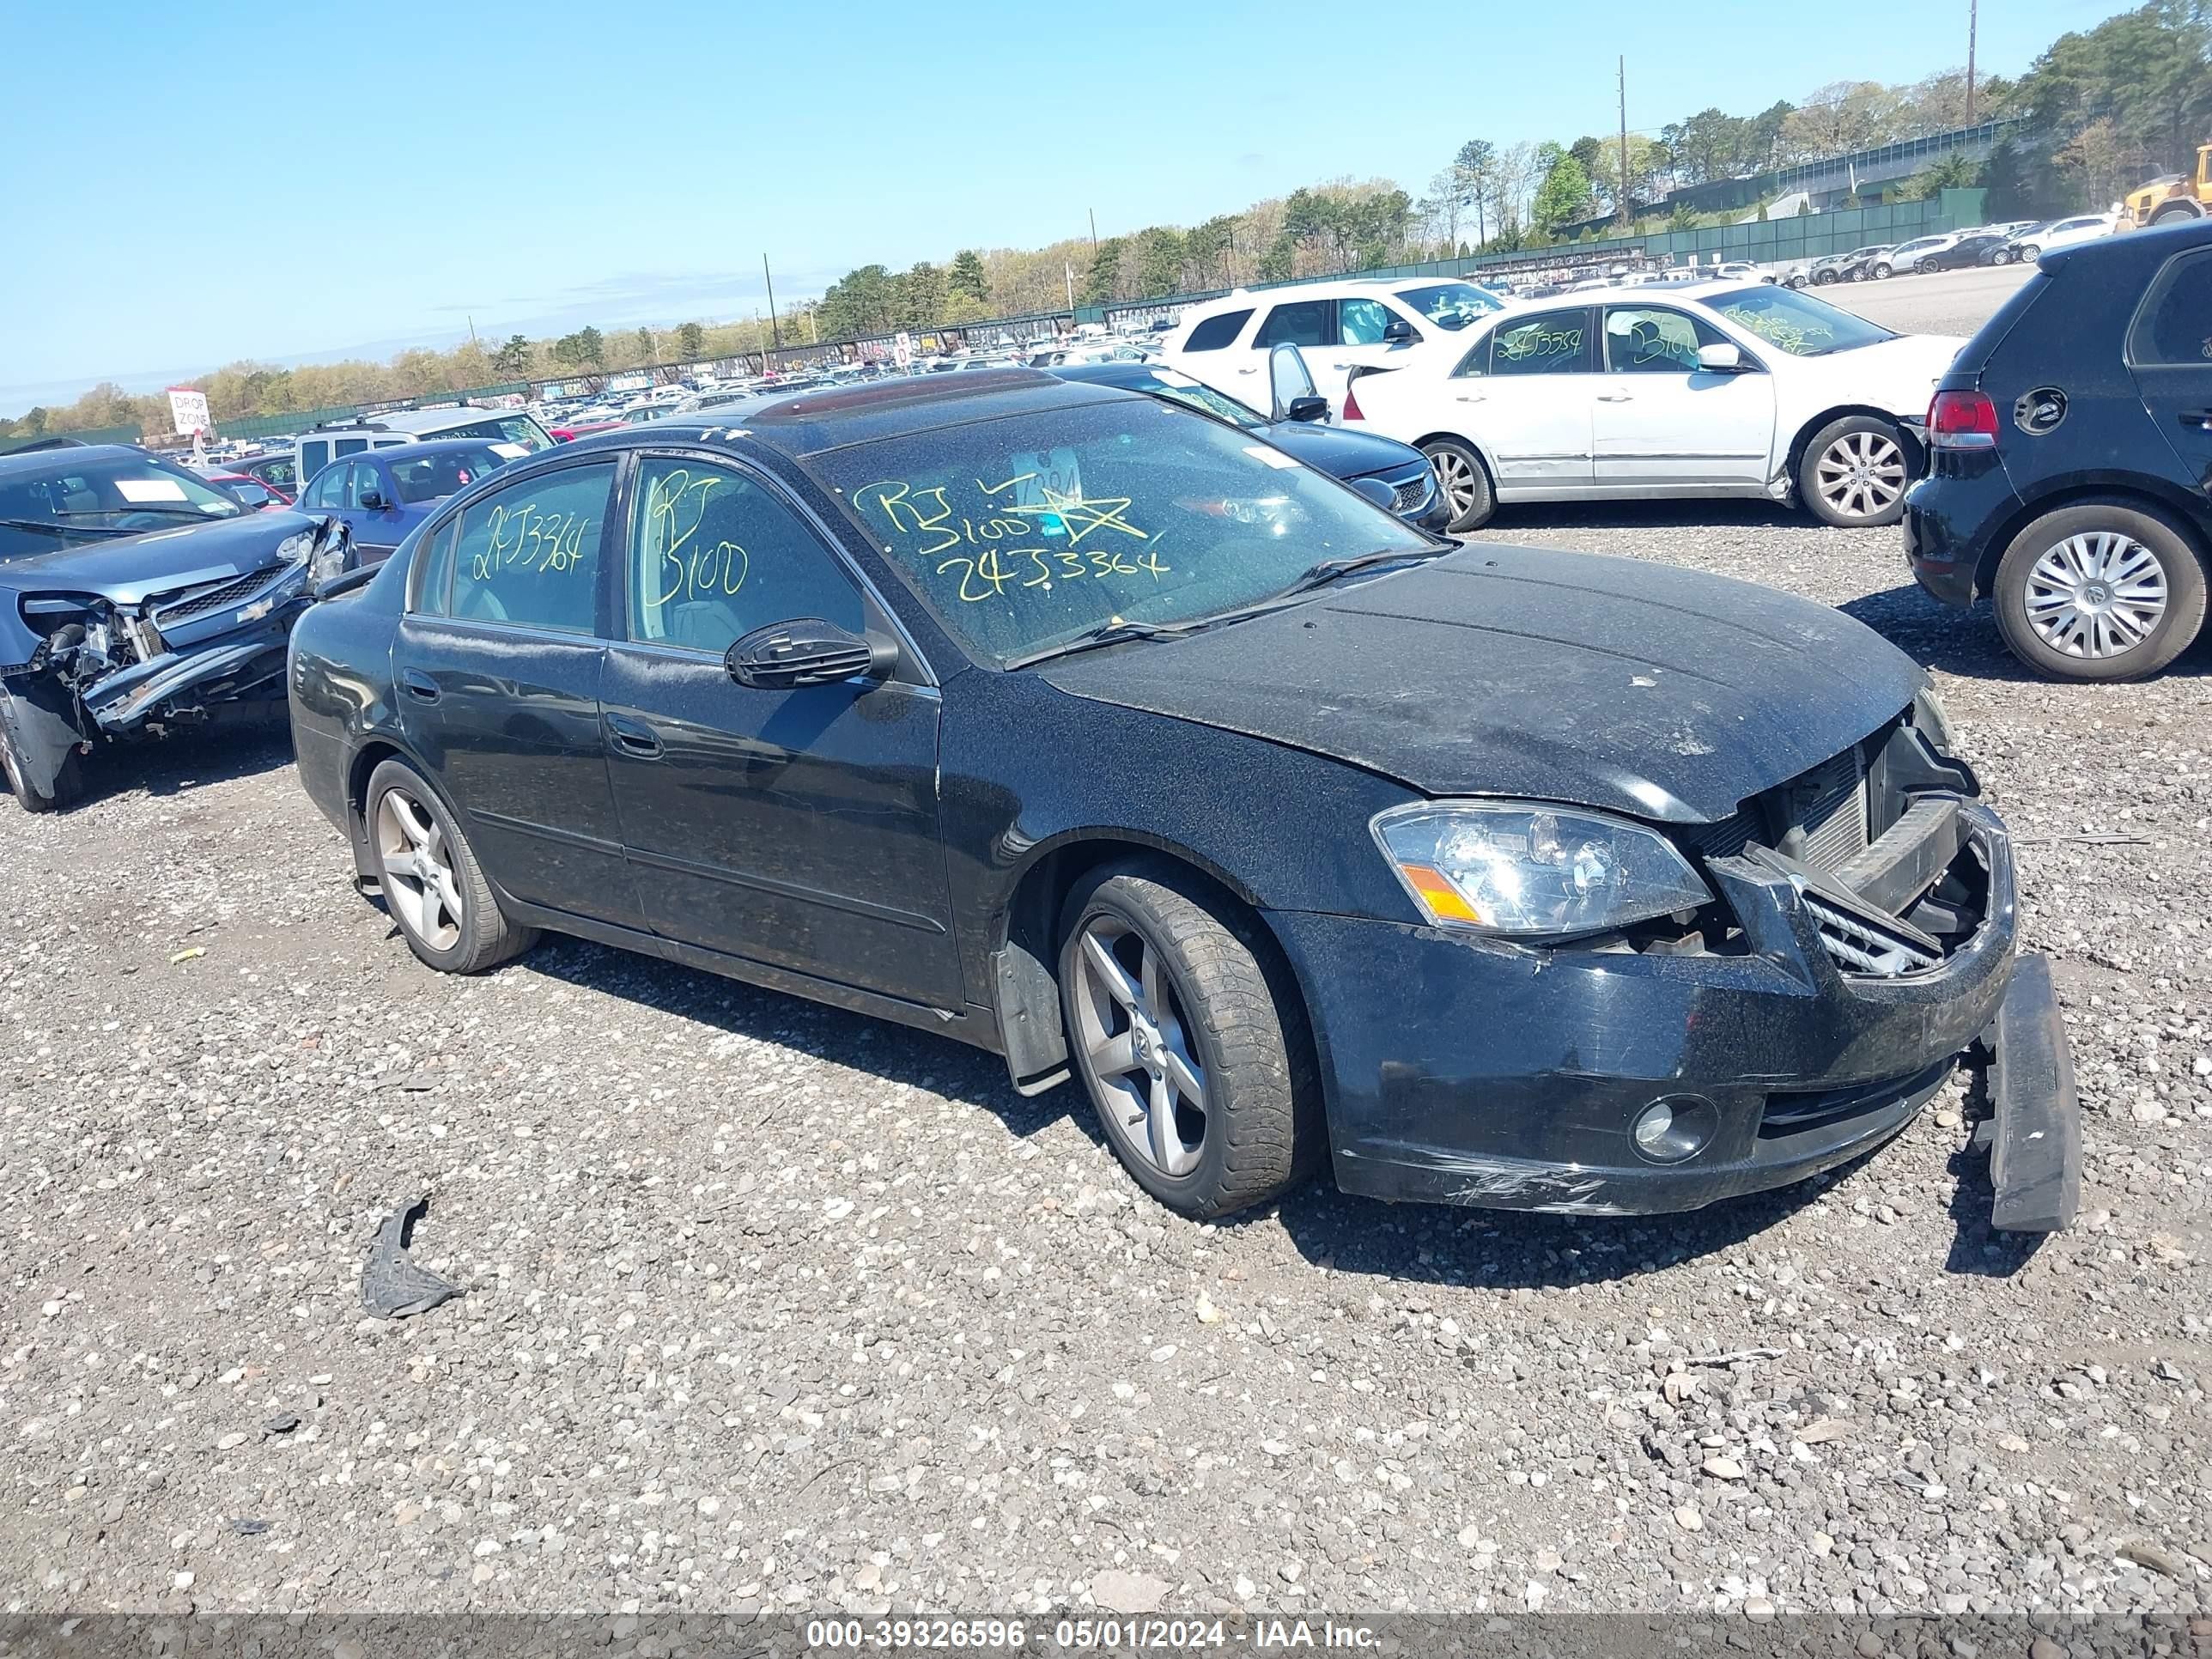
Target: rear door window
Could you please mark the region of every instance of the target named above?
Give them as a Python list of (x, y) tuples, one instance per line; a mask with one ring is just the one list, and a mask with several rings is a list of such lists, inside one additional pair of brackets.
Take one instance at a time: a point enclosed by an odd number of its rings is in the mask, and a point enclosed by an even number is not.
[(1588, 312), (1580, 307), (1544, 313), (1500, 327), (1492, 336), (1491, 374), (1499, 376), (1589, 372)]
[(312, 510), (331, 512), (341, 510), (345, 505), (348, 477), (352, 468), (343, 464), (331, 464), (314, 477), (301, 501), (302, 507)]
[(1290, 302), (1276, 306), (1265, 320), (1255, 341), (1255, 347), (1263, 349), (1286, 343), (1310, 348), (1334, 343), (1333, 335), (1335, 301), (1323, 299)]
[(534, 627), (588, 635), (596, 629), (601, 543), (615, 469), (611, 462), (563, 468), (538, 475), (484, 496), (465, 510), (454, 552), (450, 613), (455, 619)]
[(1187, 351), (1216, 350), (1231, 345), (1254, 313), (1249, 308), (1229, 312), (1203, 319), (1194, 325), (1183, 348)]
[(2212, 247), (2189, 252), (2171, 259), (2151, 284), (2129, 335), (2129, 359), (2136, 365), (2212, 368)]
[(1338, 343), (1344, 345), (1382, 344), (1386, 331), (1394, 316), (1380, 301), (1362, 298), (1349, 298), (1338, 301)]

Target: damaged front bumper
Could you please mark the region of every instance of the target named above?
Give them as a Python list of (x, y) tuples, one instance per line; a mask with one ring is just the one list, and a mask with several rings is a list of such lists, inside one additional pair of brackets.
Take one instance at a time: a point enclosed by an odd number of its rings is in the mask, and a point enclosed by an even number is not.
[[(1976, 1039), (2010, 1043), (2037, 1054), (1998, 1095), (1999, 1145), (2018, 1146), (1999, 1181), (2054, 1182), (2057, 1197), (2015, 1212), (2038, 1224), (2064, 1225), (2079, 1179), (2079, 1133), (2005, 1140), (2004, 1116), (2071, 1123), (2071, 1074), (2054, 1000), (2014, 999), (2016, 919), (2011, 847), (2001, 821), (1982, 805), (1947, 798), (1937, 811), (1908, 814), (1846, 870), (1822, 878), (1776, 854), (1717, 859), (1709, 866), (1743, 927), (1743, 951), (1731, 955), (1526, 948), (1389, 921), (1284, 911), (1268, 916), (1306, 993), (1322, 1068), (1336, 1179), (1344, 1189), (1383, 1198), (1595, 1214), (1675, 1212), (1803, 1180), (1872, 1151), (1909, 1123)], [(1946, 859), (1971, 861), (1984, 888), (1978, 926), (1939, 960), (1893, 958), (1917, 930), (1879, 926), (1881, 914)], [(1705, 1136), (1693, 1153), (1661, 1163), (1638, 1146), (1637, 1121), (1660, 1104)]]
[(283, 544), (283, 561), (235, 574), (214, 574), (134, 603), (82, 591), (5, 596), (20, 607), (21, 627), (37, 639), (26, 660), (0, 667), (0, 678), (13, 702), (9, 757), (40, 793), (48, 792), (70, 753), (100, 738), (128, 738), (151, 726), (208, 718), (213, 707), (262, 697), (281, 701), (286, 646), (294, 622), (314, 600), (314, 587), (344, 569), (352, 556), (343, 525), (329, 519)]

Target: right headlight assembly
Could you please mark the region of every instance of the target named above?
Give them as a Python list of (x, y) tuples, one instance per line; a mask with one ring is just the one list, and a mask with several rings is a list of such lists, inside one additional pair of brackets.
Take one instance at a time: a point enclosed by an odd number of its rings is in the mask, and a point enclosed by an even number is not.
[(1411, 804), (1379, 813), (1370, 825), (1379, 847), (1419, 908), (1437, 927), (1513, 938), (1572, 938), (1702, 906), (1713, 896), (1668, 840), (1641, 825), (1591, 811), (1528, 802), (1462, 800)]

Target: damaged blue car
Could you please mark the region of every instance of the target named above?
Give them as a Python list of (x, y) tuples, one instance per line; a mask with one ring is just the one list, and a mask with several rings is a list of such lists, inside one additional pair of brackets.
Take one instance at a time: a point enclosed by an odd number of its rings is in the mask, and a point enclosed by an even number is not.
[(219, 486), (135, 447), (66, 444), (0, 456), (0, 757), (10, 789), (25, 810), (40, 813), (70, 805), (83, 791), (82, 761), (99, 744), (212, 720), (247, 703), (282, 706), (287, 637), (319, 586), (343, 573), (352, 561), (346, 532), (337, 522), (287, 512), (254, 512)]

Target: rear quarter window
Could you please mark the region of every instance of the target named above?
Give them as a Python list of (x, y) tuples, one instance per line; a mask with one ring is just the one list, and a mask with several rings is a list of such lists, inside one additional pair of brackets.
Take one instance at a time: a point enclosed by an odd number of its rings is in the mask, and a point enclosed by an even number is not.
[(1233, 343), (1254, 313), (1248, 308), (1223, 313), (1203, 319), (1194, 325), (1182, 349), (1187, 351), (1216, 350), (1226, 348)]

